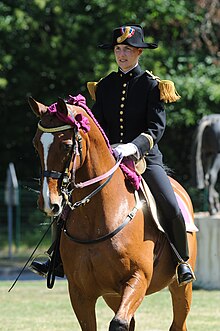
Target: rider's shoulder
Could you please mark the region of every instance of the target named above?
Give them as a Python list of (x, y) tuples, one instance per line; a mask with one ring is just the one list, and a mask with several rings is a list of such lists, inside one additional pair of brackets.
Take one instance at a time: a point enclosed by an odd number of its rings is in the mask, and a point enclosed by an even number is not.
[(158, 85), (158, 87), (160, 91), (160, 100), (166, 102), (164, 103), (169, 103), (174, 102), (180, 99), (181, 97), (178, 93), (175, 87), (174, 82), (170, 80), (166, 80), (162, 79), (158, 76), (154, 75), (152, 71), (145, 70), (145, 74), (148, 79), (152, 81), (152, 84)]

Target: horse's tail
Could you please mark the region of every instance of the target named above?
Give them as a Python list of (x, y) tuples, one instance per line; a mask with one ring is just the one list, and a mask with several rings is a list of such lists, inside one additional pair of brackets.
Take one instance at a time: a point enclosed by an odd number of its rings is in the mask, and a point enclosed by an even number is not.
[(198, 188), (198, 189), (202, 189), (205, 187), (204, 172), (202, 158), (202, 142), (203, 134), (205, 129), (210, 123), (211, 122), (208, 116), (204, 116), (200, 121), (196, 130), (193, 141), (191, 153), (191, 166), (192, 184)]

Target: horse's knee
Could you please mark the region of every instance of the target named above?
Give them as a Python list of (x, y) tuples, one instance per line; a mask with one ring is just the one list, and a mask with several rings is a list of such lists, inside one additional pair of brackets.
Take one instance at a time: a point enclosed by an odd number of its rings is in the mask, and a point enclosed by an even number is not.
[(126, 320), (116, 319), (118, 318), (113, 318), (113, 319), (110, 323), (109, 331), (129, 331), (129, 325), (127, 321)]

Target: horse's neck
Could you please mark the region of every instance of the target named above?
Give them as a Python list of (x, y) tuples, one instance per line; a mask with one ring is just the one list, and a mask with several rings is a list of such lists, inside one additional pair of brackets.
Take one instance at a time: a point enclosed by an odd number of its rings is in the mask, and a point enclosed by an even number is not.
[(90, 141), (88, 141), (89, 149), (86, 154), (83, 164), (81, 168), (77, 170), (77, 174), (76, 174), (79, 181), (83, 182), (100, 176), (104, 174), (114, 167), (115, 163), (114, 157), (113, 156), (109, 150), (105, 142), (96, 146), (92, 146)]
[[(97, 229), (104, 234), (106, 233), (106, 228), (111, 230), (123, 222), (124, 219), (134, 206), (134, 198), (132, 194), (128, 192), (125, 183), (123, 172), (118, 168), (114, 173), (109, 182), (96, 194), (92, 197), (89, 203), (75, 211), (76, 219), (80, 219), (80, 226), (78, 223), (77, 226), (84, 230), (82, 231), (91, 233), (97, 236)], [(114, 167), (116, 161), (114, 159), (110, 152), (101, 145), (96, 148), (90, 148), (85, 161), (81, 169), (78, 170), (77, 175), (77, 181), (83, 182), (102, 175)], [(86, 197), (109, 178), (108, 177), (97, 183), (90, 185), (81, 189), (76, 189), (73, 193), (73, 202), (78, 201)]]

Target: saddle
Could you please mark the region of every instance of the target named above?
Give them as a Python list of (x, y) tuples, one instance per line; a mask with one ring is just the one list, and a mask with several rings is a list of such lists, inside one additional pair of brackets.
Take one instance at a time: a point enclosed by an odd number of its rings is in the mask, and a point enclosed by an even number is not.
[[(145, 158), (140, 159), (137, 163), (129, 159), (124, 158), (122, 163), (121, 168), (125, 175), (125, 176), (134, 188), (136, 190), (141, 194), (142, 194), (151, 212), (153, 218), (158, 228), (161, 232), (165, 232), (161, 225), (162, 223), (160, 221), (162, 216), (161, 215), (159, 209), (156, 204), (154, 197), (149, 187), (141, 175), (141, 174), (145, 172), (146, 168), (146, 163)], [(195, 226), (194, 221), (186, 203), (186, 199), (184, 199), (181, 193), (182, 186), (176, 181), (173, 178), (169, 177), (172, 186), (180, 209), (184, 218), (187, 232), (197, 232), (198, 228)]]
[[(149, 187), (142, 177), (140, 184), (140, 190), (141, 194), (143, 194), (144, 198), (147, 203), (150, 210), (153, 218), (157, 226), (160, 231), (165, 232), (161, 225), (161, 217), (162, 217), (156, 203), (152, 193), (151, 192)], [(194, 223), (192, 216), (189, 211), (185, 201), (183, 199), (176, 189), (175, 186), (176, 181), (170, 178), (171, 184), (174, 190), (175, 195), (180, 209), (182, 213), (185, 223), (187, 232), (197, 232), (198, 230)]]

